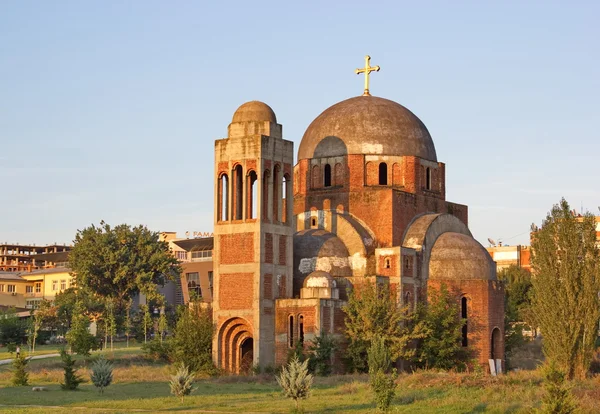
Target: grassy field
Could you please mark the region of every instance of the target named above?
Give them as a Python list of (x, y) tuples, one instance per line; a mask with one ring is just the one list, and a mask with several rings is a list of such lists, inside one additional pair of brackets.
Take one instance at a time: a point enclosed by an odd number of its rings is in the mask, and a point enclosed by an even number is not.
[[(32, 392), (30, 387), (10, 387), (10, 366), (0, 366), (0, 412), (48, 413), (69, 410), (81, 412), (100, 413), (177, 411), (181, 412), (282, 413), (289, 412), (293, 406), (292, 402), (283, 398), (273, 377), (264, 375), (248, 377), (227, 376), (216, 378), (201, 378), (196, 381), (197, 390), (183, 402), (169, 395), (168, 378), (173, 368), (167, 365), (147, 362), (141, 357), (139, 349), (121, 349), (105, 354), (115, 362), (114, 382), (101, 396), (89, 382), (89, 373), (81, 359), (78, 373), (88, 379), (78, 391), (61, 391), (58, 383), (63, 379), (59, 358), (30, 361), (30, 384), (49, 387), (46, 392)], [(401, 375), (398, 380), (398, 389), (391, 411), (405, 413), (528, 413), (539, 406), (543, 392), (540, 375), (535, 371), (521, 371), (496, 378), (453, 373), (421, 372)], [(375, 411), (365, 375), (346, 375), (316, 379), (312, 397), (301, 403), (306, 413), (368, 413)], [(574, 385), (574, 392), (583, 413), (600, 413), (600, 376)]]
[[(35, 356), (59, 353), (64, 345), (36, 345), (34, 354), (30, 354), (28, 351), (28, 345), (21, 345), (21, 352), (28, 356)], [(14, 353), (9, 353), (6, 347), (0, 347), (0, 360), (14, 358), (15, 354)], [(121, 349), (126, 347), (126, 344), (123, 342), (115, 342), (113, 349)], [(136, 347), (133, 344), (132, 347)]]

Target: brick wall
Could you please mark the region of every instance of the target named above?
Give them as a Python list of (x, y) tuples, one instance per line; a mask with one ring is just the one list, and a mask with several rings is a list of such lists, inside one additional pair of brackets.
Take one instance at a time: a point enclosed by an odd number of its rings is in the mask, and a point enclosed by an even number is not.
[(219, 305), (221, 310), (227, 310), (248, 309), (252, 308), (253, 300), (253, 273), (226, 273), (218, 275), (220, 276), (219, 284)]
[(245, 233), (227, 234), (219, 235), (220, 251), (220, 255), (219, 259), (221, 264), (237, 264), (250, 263), (254, 262), (254, 234), (250, 232)]
[(265, 274), (263, 277), (263, 298), (266, 299), (273, 299), (273, 275), (271, 274)]
[(287, 237), (280, 234), (279, 239), (279, 259), (278, 263), (281, 265), (286, 265), (287, 257)]
[(273, 263), (273, 234), (269, 233), (265, 233), (264, 248), (264, 253), (265, 257), (264, 259), (265, 263)]

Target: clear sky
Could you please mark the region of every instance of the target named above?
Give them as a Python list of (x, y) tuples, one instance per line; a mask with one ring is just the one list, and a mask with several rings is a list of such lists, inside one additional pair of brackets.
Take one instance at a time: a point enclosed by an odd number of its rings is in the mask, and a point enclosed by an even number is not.
[(526, 243), (531, 222), (540, 223), (551, 206), (563, 196), (578, 210), (582, 206), (597, 214), (600, 203), (600, 70), (600, 2), (556, 1), (322, 1), (272, 2), (250, 1), (56, 1), (3, 1), (0, 8), (0, 241), (27, 243), (71, 243), (77, 230), (103, 219), (110, 224), (144, 224), (156, 231), (213, 231), (213, 140), (225, 137), (232, 114), (244, 101), (263, 100), (274, 109), (286, 137), (298, 145), (306, 127), (320, 112), (336, 102), (362, 93), (363, 80), (352, 72), (363, 65), (365, 53), (382, 69), (372, 77), (371, 94), (397, 101), (412, 110), (426, 124), (434, 140), (439, 160), (446, 163), (447, 200), (469, 205), (471, 232), (483, 244), (489, 236), (509, 244)]

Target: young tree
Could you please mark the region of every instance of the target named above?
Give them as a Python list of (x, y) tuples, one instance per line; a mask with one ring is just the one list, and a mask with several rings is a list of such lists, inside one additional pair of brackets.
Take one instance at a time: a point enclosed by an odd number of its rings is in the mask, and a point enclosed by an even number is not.
[(71, 324), (71, 328), (66, 336), (67, 341), (71, 347), (72, 351), (80, 355), (90, 356), (90, 350), (95, 346), (95, 338), (88, 330), (90, 323), (89, 317), (84, 312), (82, 304), (78, 304), (75, 308)]
[(35, 346), (38, 333), (41, 327), (42, 321), (42, 315), (38, 312), (37, 314), (33, 309), (30, 313), (30, 316), (28, 320), (27, 337), (27, 341), (32, 354), (35, 352)]
[(532, 308), (543, 336), (543, 350), (548, 360), (555, 362), (558, 369), (566, 374), (567, 378), (584, 378), (588, 371), (593, 355), (600, 317), (600, 255), (596, 242), (596, 230), (593, 216), (589, 213), (581, 217), (575, 217), (566, 201), (562, 199), (559, 204), (554, 206), (539, 229), (532, 235), (532, 261), (533, 275)]
[(98, 388), (100, 393), (103, 394), (104, 389), (112, 383), (113, 377), (113, 365), (104, 358), (100, 358), (92, 365), (91, 370), (91, 375), (90, 377), (93, 384)]
[(140, 305), (139, 308), (141, 309), (139, 310), (143, 312), (143, 318), (142, 320), (144, 336), (144, 343), (147, 343), (148, 334), (150, 333), (150, 330), (153, 324), (153, 322), (149, 307), (149, 305)]
[(345, 334), (348, 344), (347, 355), (351, 368), (359, 372), (366, 372), (368, 368), (366, 363), (367, 359), (367, 352), (373, 338), (381, 337), (390, 351), (391, 359), (396, 360), (401, 357), (407, 358), (413, 355), (413, 351), (406, 346), (414, 337), (415, 329), (411, 329), (411, 322), (415, 319), (405, 309), (397, 305), (395, 294), (389, 290), (388, 284), (376, 286), (372, 283), (365, 283), (358, 289), (352, 290), (347, 304), (344, 308), (345, 316)]
[(98, 227), (94, 225), (79, 231), (76, 235), (73, 248), (69, 254), (69, 263), (74, 274), (78, 287), (85, 289), (101, 297), (114, 299), (118, 305), (124, 305), (129, 298), (141, 292), (150, 300), (159, 299), (158, 286), (164, 286), (167, 280), (175, 280), (181, 270), (177, 260), (170, 251), (168, 243), (159, 240), (159, 233), (150, 231), (144, 226), (131, 227), (125, 224), (112, 227), (102, 221)]
[(212, 341), (215, 328), (213, 323), (210, 309), (203, 309), (196, 303), (191, 303), (190, 306), (184, 308), (181, 313), (176, 325), (173, 338), (170, 340), (172, 344), (172, 356), (175, 363), (186, 364), (192, 372), (200, 373), (202, 372), (211, 374), (214, 373), (214, 366), (212, 360)]
[(168, 323), (166, 315), (163, 309), (158, 320), (158, 330), (160, 337), (160, 342), (162, 343), (168, 327)]
[(26, 371), (26, 367), (29, 361), (29, 359), (24, 356), (22, 352), (14, 358), (13, 363), (13, 370), (14, 368), (12, 379), (11, 381), (14, 386), (24, 386), (28, 385), (28, 378), (29, 374)]
[(308, 360), (300, 362), (298, 358), (294, 357), (287, 366), (283, 367), (280, 373), (276, 378), (277, 382), (281, 386), (284, 396), (293, 399), (295, 403), (296, 412), (299, 412), (299, 400), (308, 398), (313, 381), (313, 377), (308, 370)]
[(24, 323), (18, 317), (14, 308), (10, 308), (0, 312), (0, 344), (8, 345), (11, 344), (15, 345), (22, 343), (26, 335), (26, 328)]
[(115, 303), (109, 300), (106, 306), (106, 312), (105, 327), (106, 333), (110, 338), (110, 346), (112, 352), (113, 350), (113, 339), (117, 332), (117, 329), (115, 315)]
[(76, 374), (75, 361), (63, 348), (60, 353), (64, 371), (64, 383), (61, 383), (61, 389), (66, 390), (76, 390), (81, 382), (83, 382), (82, 378)]
[(381, 411), (388, 411), (395, 393), (397, 373), (395, 368), (389, 373), (392, 363), (389, 352), (384, 339), (380, 337), (375, 337), (372, 341), (371, 345), (368, 351), (369, 375), (369, 383), (374, 395), (377, 408)]
[(309, 346), (309, 371), (319, 376), (327, 376), (331, 374), (332, 370), (332, 357), (334, 352), (337, 347), (335, 340), (330, 335), (323, 334), (323, 335), (315, 337), (311, 342)]
[(503, 281), (505, 285), (505, 351), (508, 355), (512, 350), (525, 342), (523, 334), (523, 323), (530, 326), (533, 325), (530, 320), (531, 308), (531, 297), (530, 299), (532, 285), (530, 272), (514, 264), (498, 273), (498, 279)]
[(127, 302), (124, 326), (126, 338), (126, 346), (128, 349), (129, 345), (129, 339), (131, 332), (132, 325), (131, 318), (131, 313), (132, 301), (130, 298)]
[(194, 390), (193, 385), (194, 380), (195, 376), (193, 372), (189, 372), (188, 368), (183, 364), (181, 364), (178, 369), (175, 375), (171, 376), (170, 387), (171, 394), (181, 398), (181, 402), (183, 402), (185, 396), (190, 394)]
[(576, 404), (571, 393), (571, 389), (565, 380), (565, 373), (557, 369), (555, 362), (550, 362), (543, 368), (544, 378), (545, 394), (543, 398), (542, 412), (549, 414), (570, 414), (576, 412)]
[(428, 303), (419, 303), (417, 307), (417, 317), (420, 322), (420, 339), (415, 352), (414, 361), (418, 367), (436, 368), (447, 370), (467, 362), (469, 355), (461, 345), (462, 331), (465, 321), (460, 318), (460, 309), (457, 299), (451, 295), (446, 285), (442, 284), (439, 290), (432, 287), (428, 287)]

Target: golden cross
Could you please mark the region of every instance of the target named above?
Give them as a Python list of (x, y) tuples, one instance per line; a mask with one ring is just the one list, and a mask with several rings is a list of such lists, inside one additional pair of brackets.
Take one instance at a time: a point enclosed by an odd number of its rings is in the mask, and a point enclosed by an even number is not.
[(377, 71), (381, 70), (379, 66), (375, 66), (371, 67), (370, 65), (370, 61), (371, 57), (369, 55), (365, 56), (365, 66), (364, 68), (356, 69), (355, 72), (357, 74), (365, 73), (365, 84), (363, 96), (370, 96), (369, 89), (369, 78), (370, 72)]

